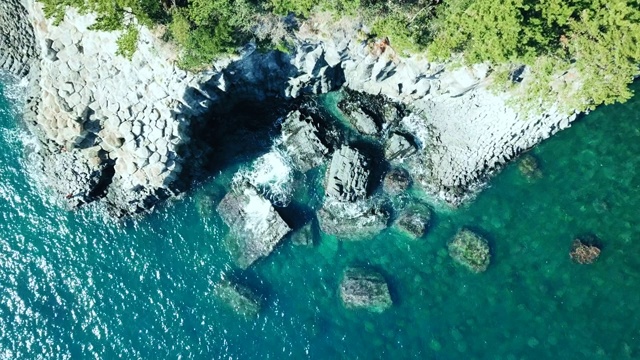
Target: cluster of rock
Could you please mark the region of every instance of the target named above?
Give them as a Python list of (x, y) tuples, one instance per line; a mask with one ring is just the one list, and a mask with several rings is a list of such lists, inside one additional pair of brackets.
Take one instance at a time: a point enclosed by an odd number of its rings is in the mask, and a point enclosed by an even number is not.
[(32, 62), (36, 61), (39, 55), (38, 50), (35, 45), (35, 38), (32, 27), (28, 22), (24, 21), (28, 16), (26, 9), (21, 5), (21, 0), (5, 0), (0, 5), (0, 23), (2, 26), (0, 41), (0, 69), (18, 77), (26, 76), (30, 70)]
[(569, 253), (571, 260), (579, 264), (591, 264), (595, 262), (600, 255), (601, 250), (595, 243), (594, 245), (595, 239), (589, 239), (585, 240), (580, 238), (574, 240), (572, 244), (570, 253)]
[[(120, 215), (144, 211), (175, 193), (183, 165), (195, 155), (181, 149), (188, 146), (191, 122), (214, 108), (224, 108), (240, 101), (264, 101), (268, 99), (288, 99), (331, 91), (342, 87), (374, 95), (370, 98), (351, 91), (340, 107), (357, 132), (385, 141), (384, 155), (388, 161), (403, 164), (416, 184), (431, 194), (452, 204), (457, 204), (479, 188), (488, 175), (525, 150), (568, 125), (573, 118), (550, 112), (537, 116), (518, 113), (507, 105), (509, 94), (491, 94), (485, 87), (491, 69), (483, 64), (450, 70), (446, 66), (411, 57), (405, 58), (398, 55), (387, 41), (369, 42), (358, 40), (359, 27), (324, 28), (329, 24), (304, 23), (299, 30), (295, 50), (290, 54), (257, 51), (255, 45), (248, 45), (238, 57), (218, 61), (208, 70), (197, 75), (185, 73), (174, 66), (171, 55), (148, 29), (141, 29), (138, 49), (131, 62), (115, 55), (117, 34), (89, 30), (95, 15), (80, 15), (71, 8), (58, 26), (45, 19), (40, 5), (32, 0), (7, 0), (0, 9), (0, 31), (2, 35), (0, 65), (19, 77), (30, 71), (34, 94), (27, 110), (34, 131), (42, 140), (42, 168), (61, 194), (74, 206), (102, 198)], [(316, 134), (322, 129), (311, 129), (291, 121), (284, 131), (293, 134), (289, 141), (301, 145), (298, 166), (310, 159), (324, 158), (333, 149)], [(408, 115), (402, 112), (406, 105), (414, 110)], [(386, 119), (394, 118), (392, 132)], [(313, 140), (308, 143), (301, 141), (306, 135)], [(385, 100), (371, 102), (376, 96)], [(60, 164), (72, 167), (60, 170)]]

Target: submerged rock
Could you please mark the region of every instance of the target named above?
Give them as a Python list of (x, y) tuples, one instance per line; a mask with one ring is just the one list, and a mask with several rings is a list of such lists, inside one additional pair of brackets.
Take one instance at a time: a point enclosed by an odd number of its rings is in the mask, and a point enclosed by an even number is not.
[(224, 222), (231, 228), (227, 243), (229, 250), (235, 258), (237, 264), (242, 268), (247, 268), (257, 260), (270, 254), (283, 237), (291, 230), (275, 210), (269, 201), (260, 196), (252, 186), (246, 184), (238, 189), (230, 192), (222, 199), (217, 209)]
[(353, 240), (362, 239), (377, 235), (387, 227), (390, 216), (388, 211), (379, 203), (367, 201), (363, 201), (356, 203), (325, 202), (324, 206), (317, 213), (320, 229), (327, 234), (337, 236), (344, 239)]
[(291, 240), (294, 245), (312, 247), (314, 244), (314, 238), (312, 226), (311, 222), (294, 232), (291, 237)]
[(426, 207), (419, 207), (415, 206), (403, 210), (396, 221), (396, 226), (403, 232), (414, 238), (420, 238), (426, 233), (431, 217), (431, 211)]
[(366, 158), (356, 150), (347, 146), (343, 146), (333, 154), (331, 162), (327, 172), (325, 188), (325, 193), (328, 198), (339, 201), (348, 202), (353, 202), (364, 199), (367, 194), (367, 188), (369, 177), (368, 162)]
[(570, 258), (575, 262), (579, 264), (591, 264), (595, 262), (599, 256), (601, 251), (599, 247), (595, 245), (590, 243), (592, 241), (583, 240), (579, 239), (575, 239), (572, 245), (570, 253)]
[(368, 310), (374, 312), (382, 312), (392, 306), (393, 303), (389, 291), (388, 286), (382, 275), (373, 270), (361, 268), (348, 268), (345, 272), (340, 287), (340, 295), (344, 305), (348, 308), (359, 308)]
[(449, 243), (448, 246), (449, 255), (458, 263), (472, 271), (478, 273), (486, 270), (490, 262), (490, 249), (487, 241), (483, 238), (471, 231), (466, 229), (461, 229)]
[(390, 195), (397, 195), (407, 190), (411, 185), (411, 179), (409, 174), (406, 170), (399, 168), (394, 168), (386, 174), (383, 180), (383, 191)]
[(319, 137), (319, 129), (313, 122), (313, 118), (304, 116), (297, 110), (288, 114), (282, 125), (282, 142), (280, 146), (291, 158), (297, 170), (304, 172), (321, 165), (330, 151), (322, 142)]
[(539, 162), (534, 156), (530, 154), (525, 154), (527, 155), (523, 155), (518, 163), (518, 168), (521, 173), (525, 176), (530, 179), (537, 179), (542, 177), (542, 173), (539, 167)]
[(241, 316), (248, 318), (255, 318), (259, 313), (261, 306), (261, 299), (250, 289), (244, 286), (227, 281), (223, 281), (215, 285), (214, 290), (214, 294), (223, 302)]
[(393, 133), (390, 137), (385, 144), (384, 152), (386, 161), (401, 160), (414, 154), (417, 152), (417, 148), (414, 144), (413, 140), (406, 135), (398, 133)]

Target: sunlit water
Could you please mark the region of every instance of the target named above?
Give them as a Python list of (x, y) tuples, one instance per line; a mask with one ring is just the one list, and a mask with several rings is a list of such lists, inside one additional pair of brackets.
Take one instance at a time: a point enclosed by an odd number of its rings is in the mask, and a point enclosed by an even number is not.
[[(344, 242), (324, 235), (314, 247), (297, 247), (286, 241), (271, 256), (246, 271), (236, 270), (222, 242), (227, 230), (213, 210), (209, 198), (218, 199), (232, 177), (231, 170), (142, 220), (117, 224), (95, 206), (67, 213), (40, 185), (28, 162), (29, 139), (7, 97), (13, 97), (14, 86), (5, 86), (0, 101), (0, 358), (195, 358), (274, 359), (289, 358), (338, 359), (414, 358), (463, 359), (577, 359), (592, 358), (614, 359), (640, 358), (640, 189), (640, 96), (625, 104), (598, 109), (532, 152), (541, 160), (542, 179), (529, 182), (513, 165), (504, 170), (474, 202), (459, 210), (437, 213), (426, 237), (413, 241), (392, 230), (361, 242)], [(336, 290), (345, 267), (365, 264), (381, 270), (390, 284), (394, 306), (380, 315), (344, 309)], [(489, 238), (493, 260), (487, 272), (475, 275), (454, 264), (446, 252), (446, 243), (462, 225), (477, 230)], [(212, 287), (225, 273), (258, 290), (265, 300), (263, 310), (255, 321), (242, 320), (212, 296)], [(568, 255), (573, 238), (585, 234), (594, 234), (602, 241), (602, 255), (594, 265), (572, 264)], [(305, 185), (295, 192), (294, 205), (302, 209), (318, 207), (319, 171), (297, 181)]]

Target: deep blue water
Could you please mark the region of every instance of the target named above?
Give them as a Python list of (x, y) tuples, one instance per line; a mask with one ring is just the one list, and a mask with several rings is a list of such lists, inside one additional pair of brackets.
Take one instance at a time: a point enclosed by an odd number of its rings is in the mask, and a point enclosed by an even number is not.
[[(437, 212), (427, 236), (414, 242), (391, 229), (372, 239), (349, 243), (325, 235), (312, 249), (284, 243), (272, 255), (245, 272), (235, 268), (222, 242), (227, 230), (211, 206), (209, 199), (230, 183), (231, 169), (140, 221), (114, 222), (96, 205), (68, 213), (46, 190), (46, 181), (29, 168), (28, 151), (32, 142), (21, 125), (12, 86), (3, 85), (0, 106), (0, 358), (176, 358), (275, 359), (286, 358), (335, 359), (415, 358), (460, 359), (609, 359), (640, 358), (640, 212), (640, 96), (625, 104), (602, 107), (535, 149), (544, 177), (529, 181), (512, 165), (506, 168), (474, 202), (456, 211)], [(389, 282), (395, 306), (380, 315), (344, 309), (336, 290), (345, 267), (366, 264), (380, 270)], [(464, 225), (485, 234), (491, 244), (492, 262), (486, 273), (472, 274), (452, 262), (446, 251), (446, 242)], [(212, 286), (223, 277), (234, 277), (256, 289), (265, 298), (264, 308), (256, 320), (244, 320), (229, 310), (212, 293)], [(594, 265), (573, 264), (567, 255), (574, 237), (594, 233), (602, 242), (602, 255)], [(315, 205), (320, 172), (307, 176), (295, 199)]]

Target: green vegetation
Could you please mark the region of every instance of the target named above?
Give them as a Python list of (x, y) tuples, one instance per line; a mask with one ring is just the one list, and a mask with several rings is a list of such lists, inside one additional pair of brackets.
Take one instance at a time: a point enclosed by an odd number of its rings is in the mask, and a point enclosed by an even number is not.
[(486, 62), (492, 65), (494, 84), (501, 89), (513, 85), (512, 72), (526, 64), (533, 75), (515, 89), (519, 94), (516, 102), (534, 111), (557, 103), (561, 110), (588, 110), (598, 105), (627, 100), (632, 95), (628, 86), (639, 73), (640, 46), (640, 0), (437, 0), (113, 0), (42, 0), (46, 15), (60, 22), (67, 6), (74, 7), (81, 12), (96, 12), (99, 18), (93, 29), (122, 32), (118, 42), (120, 55), (130, 58), (135, 51), (140, 25), (147, 26), (161, 25), (166, 27), (168, 37), (181, 48), (180, 66), (193, 70), (205, 67), (218, 56), (235, 52), (248, 40), (256, 40), (261, 47), (289, 51), (292, 40), (291, 32), (294, 22), (284, 20), (286, 16), (292, 14), (301, 20), (323, 11), (331, 13), (336, 20), (348, 16), (361, 20), (370, 26), (370, 37), (387, 38), (391, 46), (400, 53), (426, 52), (432, 59), (445, 61), (458, 53), (463, 64)]
[(465, 63), (487, 62), (499, 67), (509, 69), (522, 64), (529, 65), (535, 76), (523, 93), (524, 103), (530, 105), (542, 100), (541, 107), (559, 100), (561, 110), (577, 109), (582, 110), (591, 109), (600, 104), (627, 100), (631, 95), (628, 86), (639, 72), (640, 50), (637, 45), (640, 40), (640, 1), (636, 0), (506, 0), (450, 0), (440, 9), (434, 25), (435, 36), (428, 49), (432, 58), (444, 60), (450, 57), (452, 53), (462, 53)]

